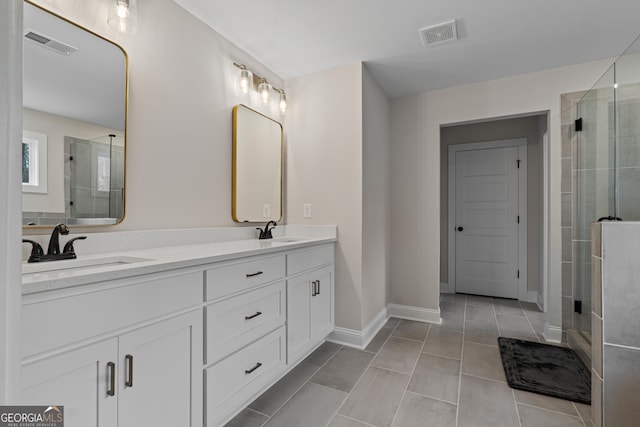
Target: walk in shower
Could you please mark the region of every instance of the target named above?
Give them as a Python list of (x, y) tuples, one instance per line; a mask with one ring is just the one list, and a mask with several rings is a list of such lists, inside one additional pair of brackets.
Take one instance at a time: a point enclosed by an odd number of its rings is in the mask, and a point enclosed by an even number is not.
[(640, 41), (639, 37), (576, 104), (574, 128), (576, 142), (573, 153), (574, 166), (573, 183), (573, 227), (572, 235), (573, 266), (574, 326), (589, 342), (591, 337), (591, 224), (596, 221), (640, 221)]

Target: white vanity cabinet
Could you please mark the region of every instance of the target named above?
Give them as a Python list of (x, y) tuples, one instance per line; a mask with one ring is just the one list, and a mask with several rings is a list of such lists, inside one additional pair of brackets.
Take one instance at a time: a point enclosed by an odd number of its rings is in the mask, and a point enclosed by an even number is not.
[(30, 295), (24, 297), (22, 327), (23, 351), (21, 403), (39, 405), (63, 405), (65, 412), (65, 427), (114, 426), (202, 426), (201, 400), (202, 320), (201, 311), (202, 271), (185, 274), (172, 274), (139, 280), (107, 282), (85, 288)]
[(296, 363), (305, 356), (322, 341), (334, 328), (334, 287), (333, 278), (334, 272), (333, 245), (325, 245), (298, 251), (295, 251), (287, 255), (287, 323), (288, 363)]
[(205, 405), (206, 409), (205, 424), (211, 427), (220, 425), (281, 374), (286, 369), (286, 347), (285, 324), (286, 319), (285, 254), (280, 254), (273, 256), (260, 256), (216, 265), (206, 270), (205, 277)]

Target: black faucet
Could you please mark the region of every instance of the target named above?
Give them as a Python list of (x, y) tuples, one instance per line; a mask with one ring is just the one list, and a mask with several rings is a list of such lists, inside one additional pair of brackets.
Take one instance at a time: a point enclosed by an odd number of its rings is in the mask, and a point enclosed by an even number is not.
[[(264, 230), (258, 227), (256, 229), (260, 231), (259, 239), (271, 239), (273, 238), (272, 233), (273, 228), (275, 228), (277, 224), (275, 221), (269, 221), (265, 226)], [(269, 228), (269, 224), (270, 226), (272, 223), (273, 227)]]
[(21, 240), (24, 242), (32, 244), (32, 249), (31, 254), (28, 260), (29, 263), (69, 259), (75, 259), (76, 257), (75, 251), (73, 245), (74, 241), (86, 239), (86, 236), (78, 236), (67, 241), (62, 252), (60, 252), (59, 239), (60, 235), (69, 235), (69, 228), (64, 224), (60, 223), (55, 226), (51, 235), (48, 247), (47, 254), (45, 254), (41, 245), (34, 241), (26, 239)]

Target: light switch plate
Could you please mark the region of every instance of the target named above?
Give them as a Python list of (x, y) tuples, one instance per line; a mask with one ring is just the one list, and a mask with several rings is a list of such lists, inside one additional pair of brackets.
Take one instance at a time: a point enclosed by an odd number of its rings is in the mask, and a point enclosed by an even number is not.
[(303, 217), (306, 218), (312, 218), (312, 207), (311, 203), (304, 203), (303, 206)]

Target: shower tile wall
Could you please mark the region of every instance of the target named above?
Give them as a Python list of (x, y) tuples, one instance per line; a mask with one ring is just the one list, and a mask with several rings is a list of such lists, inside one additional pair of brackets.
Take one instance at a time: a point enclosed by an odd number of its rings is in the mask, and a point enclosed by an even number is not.
[(636, 283), (640, 275), (640, 266), (637, 261), (640, 254), (640, 223), (636, 222), (594, 224), (593, 230), (593, 274), (592, 291), (594, 303), (592, 309), (593, 330), (592, 401), (592, 416), (596, 426), (620, 426), (635, 425), (640, 418), (640, 395), (637, 391), (637, 386), (640, 375), (640, 330), (637, 326), (640, 322), (640, 291)]

